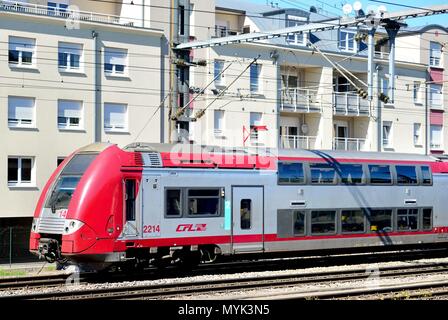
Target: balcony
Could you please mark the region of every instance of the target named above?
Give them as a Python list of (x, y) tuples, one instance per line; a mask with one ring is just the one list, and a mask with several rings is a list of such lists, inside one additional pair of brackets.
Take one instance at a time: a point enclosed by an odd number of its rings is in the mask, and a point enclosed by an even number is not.
[(374, 54), (375, 58), (387, 60), (389, 59), (389, 52), (377, 51), (375, 51)]
[(317, 100), (317, 90), (304, 89), (296, 88), (282, 88), (280, 107), (281, 111), (314, 113), (318, 113), (322, 112), (321, 102)]
[(314, 149), (317, 147), (316, 144), (317, 137), (315, 136), (305, 136), (287, 135), (283, 135), (281, 136), (280, 137), (280, 148), (289, 149)]
[(366, 151), (366, 139), (356, 138), (334, 138), (333, 143), (333, 149), (335, 150), (356, 151)]
[(350, 92), (333, 92), (333, 105), (334, 109), (333, 110), (335, 115), (358, 116), (370, 116), (369, 101), (361, 98), (358, 94)]
[(77, 21), (84, 21), (120, 25), (130, 27), (134, 27), (134, 22), (126, 22), (120, 21), (120, 17), (118, 16), (82, 11), (75, 11), (60, 9), (55, 10), (55, 8), (43, 5), (35, 4), (31, 4), (13, 1), (0, 1), (0, 12), (10, 12), (44, 16), (55, 18), (68, 19), (71, 24)]

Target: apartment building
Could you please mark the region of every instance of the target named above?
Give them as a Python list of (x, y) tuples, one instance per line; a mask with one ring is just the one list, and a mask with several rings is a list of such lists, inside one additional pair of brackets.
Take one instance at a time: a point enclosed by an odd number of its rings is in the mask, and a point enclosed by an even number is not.
[[(76, 5), (80, 11), (70, 13), (67, 1), (49, 2), (42, 6), (42, 1), (19, 3), (2, 1), (0, 5), (0, 72), (1, 76), (0, 95), (0, 202), (0, 242), (8, 244), (10, 236), (14, 238), (14, 243), (27, 244), (26, 233), (10, 234), (8, 228), (23, 226), (28, 230), (34, 208), (41, 191), (49, 177), (63, 159), (79, 147), (98, 141), (108, 141), (123, 146), (136, 140), (160, 142), (164, 139), (164, 125), (162, 120), (166, 106), (158, 108), (165, 92), (165, 75), (161, 68), (166, 62), (166, 39), (162, 30), (153, 28), (143, 28), (120, 17), (121, 6), (108, 3), (101, 5), (86, 1), (72, 1), (69, 5)], [(8, 257), (0, 245), (0, 257)]]
[[(208, 108), (207, 112), (200, 121), (193, 123), (194, 140), (206, 144), (260, 146), (290, 148), (330, 149), (424, 153), (429, 149), (429, 135), (437, 139), (439, 130), (428, 121), (442, 121), (434, 113), (430, 114), (425, 104), (426, 94), (423, 88), (428, 76), (429, 49), (411, 40), (413, 48), (427, 52), (426, 56), (416, 61), (401, 53), (407, 49), (400, 44), (404, 36), (397, 39), (394, 101), (384, 103), (377, 98), (380, 93), (391, 96), (389, 70), (387, 32), (379, 28), (375, 36), (376, 46), (375, 51), (374, 99), (370, 102), (362, 97), (354, 90), (358, 87), (366, 89), (367, 77), (367, 54), (365, 41), (355, 41), (359, 30), (345, 29), (299, 35), (293, 34), (280, 38), (252, 43), (245, 43), (193, 50), (193, 55), (207, 58), (210, 62), (205, 71), (197, 68), (190, 71), (192, 86), (202, 88), (213, 82), (203, 96), (203, 103), (195, 103), (195, 108)], [(323, 16), (317, 13), (295, 8), (285, 9), (230, 0), (218, 0), (215, 4), (215, 21), (202, 20), (215, 25), (209, 28), (210, 37), (222, 37), (244, 33), (269, 31), (306, 23), (324, 21), (328, 23), (334, 22), (333, 18)], [(217, 93), (226, 88), (225, 94), (216, 102), (211, 92)], [(245, 70), (252, 59), (258, 56), (257, 65)], [(248, 135), (247, 128), (264, 129)], [(438, 53), (441, 61), (445, 61), (441, 49)], [(434, 93), (433, 101), (441, 98)], [(418, 83), (424, 84), (418, 88), (414, 85)], [(343, 67), (335, 69), (335, 63)], [(217, 79), (213, 80), (223, 70), (225, 70)], [(322, 55), (313, 46), (319, 47)]]

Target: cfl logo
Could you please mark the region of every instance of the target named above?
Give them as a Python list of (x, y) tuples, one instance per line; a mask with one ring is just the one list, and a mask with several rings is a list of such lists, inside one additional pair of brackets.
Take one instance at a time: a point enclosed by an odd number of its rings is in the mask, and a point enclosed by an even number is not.
[(79, 23), (80, 17), (80, 10), (78, 6), (74, 5), (70, 5), (67, 9), (68, 18), (66, 19), (65, 24), (66, 29), (71, 30), (75, 30), (80, 29), (80, 21)]
[(176, 231), (177, 232), (196, 232), (206, 231), (206, 224), (195, 224), (197, 225), (189, 224), (181, 224), (177, 226)]

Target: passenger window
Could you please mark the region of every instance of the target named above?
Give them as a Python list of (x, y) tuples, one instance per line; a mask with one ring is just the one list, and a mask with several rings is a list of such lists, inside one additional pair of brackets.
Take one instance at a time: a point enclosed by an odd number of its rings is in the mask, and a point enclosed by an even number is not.
[(294, 211), (294, 235), (297, 236), (304, 235), (305, 233), (305, 212), (301, 211)]
[(311, 183), (314, 184), (334, 184), (335, 182), (335, 169), (331, 166), (329, 164), (323, 163), (312, 163), (314, 164), (310, 164), (311, 178)]
[(395, 167), (397, 175), (397, 183), (398, 185), (402, 185), (417, 184), (418, 180), (417, 179), (416, 167), (414, 166), (400, 165), (396, 165)]
[(393, 230), (392, 227), (392, 210), (388, 209), (384, 209), (386, 210), (371, 210), (370, 213), (370, 229), (371, 231), (380, 232), (390, 232)]
[(414, 231), (418, 230), (418, 209), (398, 209), (397, 212), (397, 230), (400, 231)]
[(242, 230), (246, 230), (251, 229), (251, 199), (242, 199), (240, 205), (240, 217), (241, 228)]
[(280, 184), (303, 184), (305, 181), (304, 172), (302, 163), (297, 163), (279, 162), (278, 165), (278, 170), (279, 178), (278, 180)]
[(194, 216), (198, 215), (203, 216), (219, 216), (221, 211), (220, 208), (220, 189), (188, 189), (188, 214)]
[(422, 184), (425, 185), (431, 185), (432, 183), (432, 175), (431, 170), (429, 166), (423, 166), (421, 167), (422, 179)]
[(334, 234), (336, 230), (335, 226), (335, 222), (336, 212), (334, 211), (311, 211), (311, 234)]
[(170, 190), (166, 190), (166, 216), (180, 216), (182, 215), (181, 202), (181, 189), (168, 189)]
[(364, 213), (363, 211), (359, 209), (360, 210), (343, 210), (341, 213), (341, 223), (342, 233), (353, 233), (364, 232), (365, 230), (365, 224)]
[(136, 196), (136, 181), (131, 179), (127, 180), (125, 180), (125, 191), (126, 221), (135, 221), (136, 219), (136, 204), (135, 200)]
[(422, 210), (423, 212), (423, 217), (422, 221), (423, 226), (423, 230), (432, 230), (432, 209), (430, 208), (426, 208)]
[(339, 165), (340, 172), (341, 182), (345, 184), (359, 184), (364, 183), (364, 177), (363, 166), (360, 164), (343, 164)]
[(369, 165), (370, 181), (371, 184), (391, 184), (392, 182), (390, 170), (390, 166), (388, 165)]

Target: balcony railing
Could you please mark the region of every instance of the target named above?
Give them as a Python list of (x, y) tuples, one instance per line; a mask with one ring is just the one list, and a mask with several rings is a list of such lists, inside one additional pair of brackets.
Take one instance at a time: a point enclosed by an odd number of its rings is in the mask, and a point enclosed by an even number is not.
[(323, 111), (322, 110), (321, 101), (318, 101), (318, 97), (317, 90), (304, 89), (298, 88), (283, 88), (282, 90), (280, 107), (282, 111), (305, 112), (315, 112), (319, 113)]
[(384, 59), (389, 59), (389, 52), (377, 51), (375, 51), (375, 58)]
[(366, 139), (356, 138), (334, 138), (333, 145), (333, 149), (336, 150), (357, 151), (366, 151)]
[(126, 26), (130, 27), (134, 27), (134, 22), (125, 21), (121, 20), (119, 16), (82, 11), (76, 11), (60, 9), (55, 10), (55, 8), (37, 4), (30, 4), (21, 2), (13, 1), (0, 0), (0, 11), (12, 12), (52, 17), (56, 18), (69, 19), (72, 21), (86, 21)]
[(280, 137), (280, 148), (289, 149), (313, 149), (317, 148), (316, 142), (317, 138), (316, 136), (307, 136), (287, 135), (283, 135), (281, 136)]
[(351, 92), (333, 92), (333, 98), (334, 114), (337, 115), (360, 116), (370, 116), (370, 111), (369, 104), (368, 100), (362, 99), (358, 94)]

